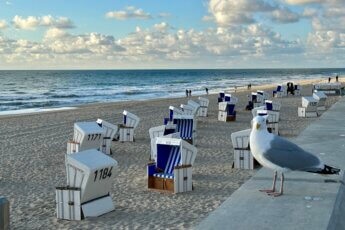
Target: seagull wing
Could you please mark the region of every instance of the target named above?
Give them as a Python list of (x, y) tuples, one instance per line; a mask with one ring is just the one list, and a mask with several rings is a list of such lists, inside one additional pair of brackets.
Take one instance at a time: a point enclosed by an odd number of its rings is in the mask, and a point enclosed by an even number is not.
[(270, 147), (265, 153), (264, 151), (263, 157), (274, 164), (279, 166), (283, 168), (287, 168), (291, 170), (310, 171), (314, 171), (319, 168), (322, 164), (318, 157), (304, 150), (295, 144), (289, 141), (278, 136), (274, 136), (273, 140), (270, 143)]

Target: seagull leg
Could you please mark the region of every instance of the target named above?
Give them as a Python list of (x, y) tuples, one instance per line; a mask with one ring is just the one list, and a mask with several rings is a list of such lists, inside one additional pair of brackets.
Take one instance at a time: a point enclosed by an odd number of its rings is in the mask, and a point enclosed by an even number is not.
[(268, 193), (268, 195), (276, 197), (283, 195), (283, 191), (284, 179), (284, 175), (282, 172), (281, 177), (280, 192), (276, 192)]
[(272, 189), (267, 189), (259, 190), (260, 192), (273, 193), (275, 192), (276, 183), (277, 175), (277, 171), (274, 172), (273, 180)]

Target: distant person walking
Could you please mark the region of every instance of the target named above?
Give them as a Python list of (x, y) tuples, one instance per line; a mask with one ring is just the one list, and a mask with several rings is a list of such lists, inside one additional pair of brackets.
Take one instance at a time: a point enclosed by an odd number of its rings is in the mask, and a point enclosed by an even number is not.
[(206, 93), (208, 96), (208, 88), (206, 86), (205, 91), (206, 89)]
[(185, 92), (186, 92), (186, 97), (190, 96), (189, 95), (189, 92), (187, 88)]
[(339, 76), (337, 74), (336, 76), (336, 82), (338, 82), (338, 80)]
[(328, 78), (328, 83), (332, 82), (331, 81), (331, 77)]
[(189, 90), (189, 95), (191, 98), (192, 94), (192, 90)]
[(251, 84), (248, 84), (247, 87), (248, 90), (252, 89), (251, 88)]

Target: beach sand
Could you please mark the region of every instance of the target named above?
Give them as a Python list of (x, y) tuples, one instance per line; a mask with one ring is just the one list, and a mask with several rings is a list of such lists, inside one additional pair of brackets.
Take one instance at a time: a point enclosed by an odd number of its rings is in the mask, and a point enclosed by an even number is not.
[[(196, 225), (216, 208), (257, 171), (232, 169), (233, 151), (230, 136), (232, 132), (250, 128), (251, 112), (244, 110), (249, 92), (243, 90), (234, 94), (239, 97), (236, 122), (226, 123), (217, 121), (217, 95), (209, 95), (210, 103), (208, 118), (198, 118), (197, 141), (198, 152), (193, 169), (193, 179), (194, 191), (175, 195), (149, 191), (147, 187), (146, 168), (149, 159), (150, 147), (150, 141), (148, 131), (150, 127), (162, 125), (164, 117), (168, 116), (168, 105), (178, 106), (187, 102), (187, 98), (162, 99), (156, 100), (86, 105), (74, 110), (49, 112), (45, 113), (0, 117), (0, 194), (6, 196), (11, 202), (11, 228), (16, 229), (183, 229), (189, 229)], [(136, 143), (125, 143), (113, 142), (112, 149), (113, 153), (112, 157), (118, 161), (119, 165), (114, 172), (116, 176), (114, 180), (111, 193), (115, 206), (115, 211), (96, 218), (91, 218), (80, 221), (57, 220), (55, 210), (55, 186), (61, 186), (66, 184), (64, 158), (67, 140), (71, 139), (73, 134), (73, 123), (79, 121), (95, 121), (98, 117), (112, 123), (120, 123), (122, 119), (122, 112), (125, 109), (136, 114), (142, 119), (135, 133)], [(297, 118), (297, 108), (301, 103), (301, 97), (289, 97), (278, 99), (282, 104), (279, 127), (281, 135), (290, 138), (297, 136), (303, 129), (319, 118)], [(340, 97), (336, 96), (327, 98), (327, 107), (336, 102)], [(311, 85), (303, 86), (303, 95), (311, 95)]]

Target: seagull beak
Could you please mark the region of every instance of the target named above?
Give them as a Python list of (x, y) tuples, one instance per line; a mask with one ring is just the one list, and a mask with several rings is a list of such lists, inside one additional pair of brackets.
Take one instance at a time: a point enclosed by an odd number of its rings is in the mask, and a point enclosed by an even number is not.
[(257, 131), (259, 129), (261, 125), (257, 123), (256, 126)]

